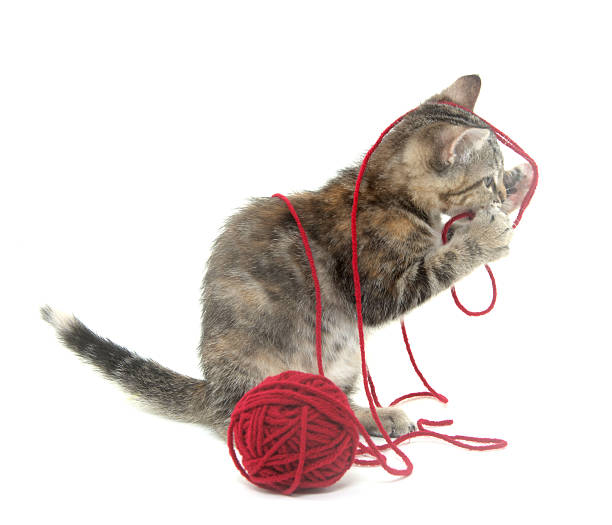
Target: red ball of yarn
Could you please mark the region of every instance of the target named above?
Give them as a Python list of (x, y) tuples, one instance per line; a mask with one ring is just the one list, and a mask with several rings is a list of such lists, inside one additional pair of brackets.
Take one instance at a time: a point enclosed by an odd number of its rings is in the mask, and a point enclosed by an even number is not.
[[(359, 440), (359, 433), (346, 395), (331, 381), (323, 376), (294, 371), (288, 371), (268, 378), (245, 394), (233, 411), (228, 431), (228, 444), (232, 458), (238, 469), (248, 480), (261, 487), (289, 494), (298, 489), (303, 489), (328, 486), (339, 480), (352, 465)], [(236, 448), (242, 458), (242, 465), (237, 457)]]

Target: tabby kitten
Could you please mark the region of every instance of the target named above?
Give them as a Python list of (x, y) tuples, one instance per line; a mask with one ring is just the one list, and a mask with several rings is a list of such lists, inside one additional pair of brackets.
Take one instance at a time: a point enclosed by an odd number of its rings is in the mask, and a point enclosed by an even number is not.
[[(406, 116), (385, 138), (371, 158), (361, 186), (357, 226), (364, 323), (367, 331), (397, 318), (447, 288), (479, 266), (506, 255), (513, 231), (508, 215), (521, 201), (532, 177), (528, 164), (504, 173), (503, 158), (494, 134), (481, 120), (460, 108), (435, 103), (448, 100), (473, 110), (480, 88), (479, 76), (465, 76)], [(160, 413), (181, 420), (206, 424), (225, 436), (232, 409), (243, 394), (267, 377), (289, 370), (317, 373), (314, 324), (315, 300), (309, 266), (296, 225), (285, 204), (277, 198), (257, 198), (229, 219), (213, 247), (203, 285), (203, 316), (200, 352), (204, 381), (180, 375), (96, 335), (74, 317), (60, 314), (44, 306), (42, 316), (56, 328), (59, 337), (68, 347)], [(350, 216), (358, 165), (345, 169), (320, 189), (289, 196), (308, 234), (321, 285), (323, 309), (323, 363), (325, 374), (350, 396), (361, 374), (351, 263)], [(386, 431), (394, 437), (415, 429), (400, 407), (377, 409)], [(457, 225), (448, 244), (440, 245), (441, 214), (453, 215), (468, 210), (476, 211), (475, 219)], [(379, 433), (368, 408), (352, 405), (358, 418), (372, 435)]]

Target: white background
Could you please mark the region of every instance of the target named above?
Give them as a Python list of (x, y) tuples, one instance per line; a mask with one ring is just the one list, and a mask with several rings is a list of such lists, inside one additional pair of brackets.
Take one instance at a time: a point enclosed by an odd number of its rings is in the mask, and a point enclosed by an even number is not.
[[(566, 3), (384, 2), (18, 2), (0, 4), (0, 171), (2, 411), (1, 515), (3, 523), (303, 523), (320, 522), (447, 523), (609, 523), (610, 459), (608, 202), (610, 193), (609, 20), (596, 1), (569, 8)], [(45, 303), (74, 313), (98, 333), (178, 371), (198, 377), (199, 287), (211, 245), (224, 220), (249, 197), (318, 188), (339, 169), (359, 159), (388, 123), (464, 74), (480, 73), (483, 85), (476, 111), (515, 139), (540, 164), (541, 184), (514, 238), (511, 256), (494, 265), (500, 290), (497, 308), (486, 318), (466, 318), (444, 293), (407, 317), (407, 326), (419, 364), (431, 383), (452, 400), (446, 408), (428, 399), (405, 405), (410, 417), (454, 418), (457, 433), (505, 437), (511, 444), (503, 451), (472, 453), (437, 441), (417, 440), (404, 447), (416, 466), (411, 477), (398, 480), (378, 469), (354, 468), (333, 488), (288, 498), (259, 490), (242, 479), (230, 461), (224, 444), (205, 428), (168, 421), (145, 412), (59, 344), (37, 311)], [(369, 342), (370, 365), (383, 400), (420, 388), (405, 356), (398, 326), (391, 325)], [(484, 269), (458, 286), (466, 304), (475, 307), (488, 303), (489, 290)]]

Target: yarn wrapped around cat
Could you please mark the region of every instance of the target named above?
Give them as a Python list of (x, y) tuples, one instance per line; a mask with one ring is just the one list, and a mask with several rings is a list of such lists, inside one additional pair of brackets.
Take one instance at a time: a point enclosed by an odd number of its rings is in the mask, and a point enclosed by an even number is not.
[[(353, 412), (346, 396), (332, 381), (324, 377), (321, 354), (321, 303), (319, 283), (307, 236), (289, 199), (279, 194), (273, 195), (285, 201), (297, 224), (310, 265), (316, 295), (316, 318), (315, 329), (318, 375), (295, 371), (288, 371), (268, 378), (245, 394), (232, 412), (227, 439), (230, 454), (235, 465), (244, 477), (260, 487), (288, 494), (296, 490), (330, 486), (339, 480), (353, 464), (364, 465), (379, 465), (391, 474), (405, 476), (412, 472), (412, 462), (397, 446), (402, 442), (415, 436), (429, 436), (438, 438), (460, 447), (475, 450), (488, 450), (505, 447), (507, 443), (501, 439), (442, 434), (426, 428), (425, 425), (438, 427), (452, 425), (452, 420), (437, 421), (419, 420), (417, 430), (392, 440), (384, 428), (376, 412), (376, 407), (380, 407), (366, 362), (361, 305), (361, 293), (357, 264), (356, 218), (359, 189), (369, 158), (387, 133), (410, 112), (408, 112), (386, 128), (364, 158), (356, 181), (351, 219), (354, 285), (364, 387), (373, 417), (386, 443), (376, 446)], [(538, 170), (535, 161), (506, 135), (487, 122), (481, 119), (495, 134), (498, 140), (526, 159), (533, 170), (531, 184), (524, 197), (513, 226), (517, 226), (534, 193), (538, 180)], [(416, 365), (402, 320), (401, 325), (407, 351), (414, 369), (428, 391), (404, 395), (395, 400), (392, 405), (409, 398), (431, 396), (446, 404), (447, 399), (429, 385)], [(486, 265), (493, 287), (493, 297), (489, 308), (479, 312), (471, 312), (462, 306), (453, 287), (451, 291), (458, 307), (467, 315), (482, 315), (489, 312), (495, 304), (496, 292), (495, 282), (490, 268)], [(391, 467), (383, 453), (384, 449), (392, 449), (406, 466), (400, 469)], [(466, 212), (450, 219), (442, 231), (442, 242), (446, 243), (446, 235), (451, 224), (463, 218), (470, 218), (473, 214)], [(454, 106), (479, 118), (468, 109), (452, 102), (442, 101), (437, 103)], [(360, 443), (360, 433), (367, 443)], [(236, 448), (242, 459), (242, 464), (238, 459)]]

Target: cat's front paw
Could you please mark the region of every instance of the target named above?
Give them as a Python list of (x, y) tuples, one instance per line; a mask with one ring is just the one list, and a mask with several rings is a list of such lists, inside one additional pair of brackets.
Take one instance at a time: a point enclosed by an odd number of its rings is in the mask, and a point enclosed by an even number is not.
[[(385, 407), (377, 409), (377, 414), (386, 432), (392, 437), (398, 437), (407, 433), (413, 432), (417, 429), (416, 425), (409, 419), (403, 410), (397, 407)], [(382, 436), (382, 435), (373, 417), (369, 408), (363, 407), (358, 407), (354, 409), (355, 414), (368, 433), (373, 436)]]
[(506, 198), (502, 205), (502, 211), (509, 213), (519, 208), (533, 182), (534, 174), (533, 170), (530, 164), (526, 163), (517, 166), (511, 170), (506, 172), (503, 177), (503, 181), (506, 191)]
[(509, 250), (509, 244), (512, 238), (514, 232), (510, 218), (497, 204), (478, 211), (473, 219), (470, 223), (466, 233), (469, 239), (474, 245), (472, 247), (475, 252), (483, 258), (485, 263), (494, 261), (508, 254)]

